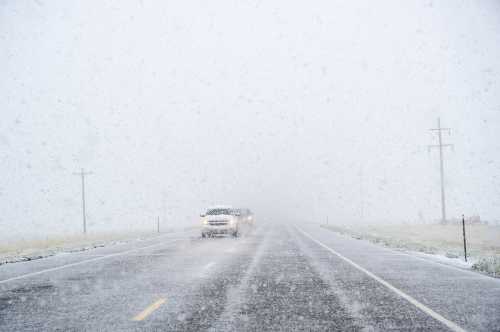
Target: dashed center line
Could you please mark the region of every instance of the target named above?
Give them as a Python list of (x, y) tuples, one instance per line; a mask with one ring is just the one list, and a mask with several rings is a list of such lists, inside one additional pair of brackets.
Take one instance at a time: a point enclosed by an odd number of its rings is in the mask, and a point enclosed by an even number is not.
[(166, 302), (166, 299), (162, 298), (156, 301), (146, 308), (141, 312), (132, 318), (133, 321), (141, 321), (148, 317), (150, 315), (156, 310), (163, 304)]

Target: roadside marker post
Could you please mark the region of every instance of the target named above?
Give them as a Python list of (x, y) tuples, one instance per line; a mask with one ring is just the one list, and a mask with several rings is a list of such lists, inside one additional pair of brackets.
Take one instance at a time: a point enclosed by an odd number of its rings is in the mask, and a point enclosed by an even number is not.
[(462, 216), (462, 223), (463, 237), (464, 253), (464, 257), (466, 263), (467, 261), (467, 253), (466, 240), (465, 223), (465, 219), (463, 214)]
[(87, 231), (86, 213), (85, 192), (85, 176), (87, 175), (91, 175), (94, 173), (92, 172), (85, 172), (83, 168), (82, 168), (80, 172), (72, 174), (77, 175), (81, 177), (81, 182), (82, 202), (83, 232), (83, 234), (86, 235)]

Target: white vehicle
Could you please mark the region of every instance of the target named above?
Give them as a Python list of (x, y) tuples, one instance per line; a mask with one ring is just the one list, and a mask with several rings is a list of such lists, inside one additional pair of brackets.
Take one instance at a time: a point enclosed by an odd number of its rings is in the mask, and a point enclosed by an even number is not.
[(239, 235), (239, 220), (240, 212), (237, 210), (227, 206), (219, 206), (215, 207), (208, 208), (206, 212), (200, 215), (202, 223), (202, 238), (209, 237), (219, 234), (227, 234), (236, 237)]

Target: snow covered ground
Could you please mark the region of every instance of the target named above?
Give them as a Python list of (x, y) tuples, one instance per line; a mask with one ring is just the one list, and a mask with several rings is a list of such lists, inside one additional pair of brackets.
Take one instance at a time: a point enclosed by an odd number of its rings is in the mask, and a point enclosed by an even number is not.
[(43, 239), (23, 240), (0, 244), (0, 265), (10, 263), (33, 260), (51, 256), (58, 254), (65, 253), (83, 251), (95, 248), (119, 244), (134, 241), (140, 241), (153, 238), (163, 234), (177, 231), (179, 230), (169, 229), (160, 233), (152, 232), (118, 232), (98, 233), (83, 235), (51, 236)]
[(379, 225), (329, 225), (323, 225), (323, 227), (339, 233), (348, 235), (355, 238), (367, 240), (389, 247), (405, 251), (419, 257), (458, 267), (476, 270), (500, 278), (500, 226), (486, 225), (466, 225), (467, 248), (468, 262), (464, 261), (462, 225), (416, 224)]

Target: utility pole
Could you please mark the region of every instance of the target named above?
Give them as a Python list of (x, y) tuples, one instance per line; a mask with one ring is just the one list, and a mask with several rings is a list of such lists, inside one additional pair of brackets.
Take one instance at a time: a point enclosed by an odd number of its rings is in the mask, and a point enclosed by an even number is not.
[(467, 261), (467, 249), (466, 240), (465, 223), (465, 218), (463, 214), (462, 216), (462, 223), (463, 237), (464, 253), (464, 257), (466, 263)]
[(364, 220), (365, 200), (365, 196), (363, 184), (364, 179), (363, 175), (363, 164), (360, 165), (359, 174), (360, 180), (359, 184), (360, 194), (360, 218), (362, 222)]
[(444, 224), (446, 223), (446, 206), (445, 195), (444, 172), (443, 148), (448, 147), (453, 147), (453, 144), (443, 144), (442, 137), (442, 132), (447, 131), (449, 135), (452, 129), (448, 128), (441, 128), (440, 118), (438, 118), (438, 124), (437, 128), (429, 129), (434, 132), (437, 132), (438, 138), (438, 145), (428, 145), (428, 149), (435, 148), (439, 148), (440, 164), (440, 171), (441, 193), (441, 208), (442, 216), (441, 223)]
[(92, 172), (85, 172), (83, 168), (82, 168), (80, 172), (73, 173), (74, 175), (78, 175), (81, 176), (82, 196), (82, 205), (83, 225), (83, 234), (86, 234), (87, 230), (86, 219), (86, 214), (85, 195), (85, 176), (93, 174)]

